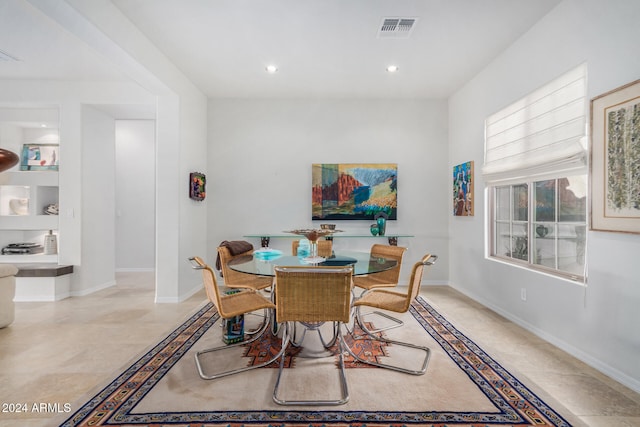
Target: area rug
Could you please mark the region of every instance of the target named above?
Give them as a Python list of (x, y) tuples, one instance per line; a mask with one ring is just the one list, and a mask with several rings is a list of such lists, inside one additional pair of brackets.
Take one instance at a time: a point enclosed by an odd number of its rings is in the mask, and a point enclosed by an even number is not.
[[(138, 359), (69, 417), (61, 426), (183, 426), (187, 427), (226, 426), (378, 426), (490, 427), (499, 426), (572, 426), (567, 420), (450, 323), (420, 296), (404, 316), (405, 326), (388, 332), (392, 337), (426, 344), (433, 350), (427, 374), (414, 376), (379, 368), (347, 370), (351, 399), (347, 405), (336, 407), (284, 407), (276, 405), (270, 400), (277, 369), (262, 368), (214, 381), (204, 381), (197, 376), (192, 354), (196, 349), (219, 344), (219, 326), (211, 328), (219, 317), (214, 307), (209, 304), (198, 311), (170, 334)], [(299, 382), (291, 386), (295, 393), (306, 393), (325, 388), (323, 375), (316, 370), (309, 376), (302, 376), (304, 361), (296, 359), (287, 370)], [(278, 344), (270, 343), (267, 350), (239, 348), (238, 359), (254, 360), (261, 353), (275, 351)], [(384, 352), (383, 357), (401, 357), (397, 346), (391, 345), (387, 348), (375, 350)], [(335, 362), (331, 361), (326, 369), (336, 371)]]

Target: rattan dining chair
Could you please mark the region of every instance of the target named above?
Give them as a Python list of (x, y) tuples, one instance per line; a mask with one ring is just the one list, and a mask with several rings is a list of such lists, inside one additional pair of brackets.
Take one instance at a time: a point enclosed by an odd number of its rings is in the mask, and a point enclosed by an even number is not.
[(201, 358), (203, 354), (248, 344), (260, 338), (267, 329), (271, 319), (270, 312), (275, 309), (275, 304), (252, 289), (245, 289), (232, 294), (221, 294), (213, 270), (199, 257), (188, 258), (194, 269), (201, 270), (204, 285), (208, 299), (214, 304), (221, 318), (230, 319), (236, 316), (253, 312), (259, 310), (264, 310), (265, 320), (258, 331), (254, 332), (251, 339), (232, 344), (209, 348), (196, 352), (195, 359), (198, 372), (202, 379), (211, 380), (265, 366), (276, 360), (284, 350), (283, 350), (267, 361), (259, 364), (216, 373), (205, 373)]
[[(378, 288), (389, 287), (394, 287), (398, 285), (404, 253), (408, 248), (389, 245), (373, 244), (370, 251), (371, 262), (375, 262), (375, 258), (383, 258), (396, 260), (397, 264), (394, 268), (377, 273), (358, 276), (354, 276), (353, 281), (354, 286), (362, 289), (362, 295), (369, 290)], [(402, 326), (403, 322), (401, 320), (380, 311), (375, 311), (367, 314), (375, 314), (386, 318), (393, 322), (391, 325), (378, 329), (375, 332), (391, 329), (397, 327)]]
[(290, 266), (279, 266), (274, 268), (276, 276), (275, 285), (276, 315), (277, 322), (284, 325), (282, 343), (282, 349), (286, 348), (291, 344), (295, 329), (295, 322), (300, 322), (307, 327), (316, 327), (319, 322), (337, 322), (337, 335), (339, 358), (341, 395), (339, 399), (325, 400), (287, 400), (279, 397), (279, 388), (283, 370), (284, 360), (284, 352), (280, 362), (279, 371), (273, 394), (273, 401), (281, 405), (311, 405), (315, 406), (334, 405), (341, 405), (347, 403), (349, 399), (349, 395), (345, 372), (343, 355), (345, 348), (339, 326), (350, 321), (351, 282), (352, 272), (352, 267)]
[(228, 247), (220, 246), (217, 249), (221, 262), (222, 274), (225, 286), (236, 289), (245, 289), (262, 290), (271, 287), (273, 283), (273, 277), (262, 276), (239, 272), (232, 269), (228, 266), (229, 261), (239, 257), (251, 257), (253, 251), (251, 250), (236, 255), (232, 255)]
[(368, 338), (382, 342), (389, 343), (400, 346), (408, 347), (424, 351), (425, 356), (419, 369), (409, 369), (395, 365), (376, 362), (359, 357), (352, 349), (347, 346), (348, 352), (355, 358), (361, 362), (371, 365), (415, 375), (420, 375), (425, 374), (430, 356), (430, 348), (416, 345), (410, 343), (402, 342), (388, 339), (375, 335), (375, 331), (367, 329), (360, 312), (361, 307), (371, 307), (390, 311), (398, 313), (403, 313), (408, 311), (412, 301), (418, 296), (423, 275), (424, 268), (432, 266), (436, 261), (438, 257), (435, 255), (427, 254), (418, 262), (414, 264), (409, 284), (407, 294), (390, 289), (383, 288), (366, 291), (363, 296), (353, 303), (355, 320), (360, 328), (364, 331)]
[[(317, 240), (318, 248), (318, 256), (327, 258), (331, 256), (333, 251), (332, 244), (332, 240)], [(295, 239), (292, 243), (292, 255), (296, 256), (300, 241)]]

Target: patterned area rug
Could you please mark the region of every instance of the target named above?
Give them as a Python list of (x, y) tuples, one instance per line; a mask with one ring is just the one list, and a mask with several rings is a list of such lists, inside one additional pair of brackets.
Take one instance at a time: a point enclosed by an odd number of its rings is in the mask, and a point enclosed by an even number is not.
[[(246, 346), (242, 356), (248, 358), (247, 366), (257, 365), (268, 360), (277, 354), (281, 348), (281, 339), (273, 334), (264, 334), (262, 338), (251, 343)], [(352, 350), (355, 354), (364, 359), (380, 363), (382, 358), (389, 355), (385, 350), (388, 344), (379, 341), (362, 339), (354, 339), (352, 335), (348, 334), (344, 337), (346, 343)], [(302, 349), (294, 347), (290, 347), (285, 353), (284, 368), (291, 368), (295, 366), (295, 359)], [(375, 369), (374, 366), (355, 360), (348, 352), (344, 357), (345, 368), (370, 368)], [(279, 359), (265, 366), (264, 368), (279, 368)], [(357, 326), (353, 335), (360, 337), (365, 334)], [(370, 322), (365, 322), (365, 326), (370, 330), (375, 330), (374, 325)], [(330, 349), (330, 351), (336, 352), (339, 345), (335, 344)], [(339, 364), (338, 359), (336, 356), (336, 364)], [(382, 337), (386, 337), (382, 331)]]
[[(469, 384), (464, 387), (482, 396), (492, 410), (462, 410), (449, 411), (437, 409), (382, 411), (368, 409), (346, 410), (319, 408), (315, 410), (294, 410), (287, 408), (256, 410), (217, 410), (209, 401), (206, 409), (184, 411), (149, 411), (142, 402), (170, 372), (218, 319), (217, 311), (210, 304), (204, 307), (129, 367), (60, 425), (65, 427), (80, 426), (183, 426), (187, 427), (224, 426), (374, 426), (378, 427), (407, 425), (441, 427), (450, 426), (467, 427), (542, 426), (571, 427), (566, 420), (444, 318), (423, 299), (419, 297), (412, 305), (410, 312), (422, 331), (426, 332), (440, 347), (446, 363), (455, 363), (455, 369), (461, 370)], [(405, 376), (407, 384), (410, 378), (424, 378), (434, 382), (439, 371), (432, 360), (426, 375), (419, 377)], [(356, 370), (368, 376), (366, 382), (371, 381), (371, 375), (379, 377), (390, 370)], [(465, 397), (458, 395), (445, 397), (459, 404)], [(446, 379), (439, 389), (447, 387)], [(189, 393), (179, 394), (187, 399)], [(192, 366), (183, 372), (191, 373)], [(196, 384), (213, 384), (205, 381)], [(235, 378), (250, 375), (245, 373)], [(415, 392), (408, 388), (407, 393)]]

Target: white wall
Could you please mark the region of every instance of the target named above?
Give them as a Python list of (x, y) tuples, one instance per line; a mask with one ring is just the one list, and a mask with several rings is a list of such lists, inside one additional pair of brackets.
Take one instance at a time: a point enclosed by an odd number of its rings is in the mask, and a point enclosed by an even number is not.
[[(446, 230), (451, 209), (447, 141), (447, 114), (445, 101), (381, 100), (209, 100), (209, 175), (207, 195), (209, 205), (207, 262), (215, 262), (217, 244), (224, 240), (244, 240), (243, 234), (281, 233), (285, 230), (315, 226), (324, 221), (311, 221), (311, 163), (398, 163), (398, 221), (388, 221), (388, 232), (414, 234), (414, 238), (400, 239), (399, 245), (409, 247), (402, 270), (403, 279), (408, 280), (412, 264), (428, 251), (440, 255), (440, 261), (425, 278), (424, 283), (442, 283), (448, 280), (448, 240)], [(341, 239), (337, 236), (334, 241), (335, 249), (369, 250), (374, 239)], [(369, 225), (374, 221), (331, 221), (347, 232), (369, 234)], [(274, 239), (269, 246), (290, 251), (291, 239)], [(251, 239), (254, 246), (259, 247), (259, 239)], [(385, 244), (386, 239), (378, 238), (376, 242)]]
[(146, 271), (155, 269), (155, 120), (116, 120), (115, 125), (115, 208), (116, 216), (115, 239), (115, 255), (116, 271)]
[[(449, 230), (451, 239), (451, 281), (453, 286), (528, 328), (625, 384), (640, 391), (640, 309), (640, 265), (637, 258), (640, 253), (640, 236), (598, 232), (589, 232), (587, 237), (588, 279), (587, 287), (484, 259), (484, 237), (485, 223), (483, 182), (479, 169), (476, 178), (476, 216), (471, 218), (450, 218)], [(450, 98), (449, 115), (450, 165), (473, 159), (479, 167), (483, 160), (483, 122), (487, 116), (583, 62), (588, 63), (588, 93), (589, 99), (640, 77), (640, 57), (638, 53), (640, 2), (633, 0), (565, 0), (471, 81)], [(520, 288), (526, 288), (527, 302), (520, 300)]]
[(114, 252), (115, 220), (114, 216), (115, 194), (115, 122), (113, 118), (94, 108), (86, 105), (82, 107), (82, 166), (83, 172), (81, 194), (82, 223), (81, 252), (81, 264), (75, 266), (72, 284), (72, 293), (83, 294), (114, 285), (115, 281), (115, 259)]

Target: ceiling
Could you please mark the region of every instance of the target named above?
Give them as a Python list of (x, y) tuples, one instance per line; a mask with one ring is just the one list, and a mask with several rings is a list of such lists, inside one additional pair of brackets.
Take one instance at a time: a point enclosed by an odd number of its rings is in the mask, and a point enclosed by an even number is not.
[[(561, 0), (110, 0), (114, 5), (208, 97), (273, 98), (447, 98), (559, 3)], [(0, 50), (16, 57), (20, 61), (0, 61), (0, 79), (119, 80), (127, 77), (83, 42), (54, 22), (25, 0), (0, 1)], [(378, 34), (384, 18), (412, 18), (416, 21), (409, 34), (382, 36)], [(276, 64), (279, 71), (270, 75), (264, 70), (268, 64)], [(400, 68), (396, 73), (388, 73), (385, 68), (392, 63)]]

